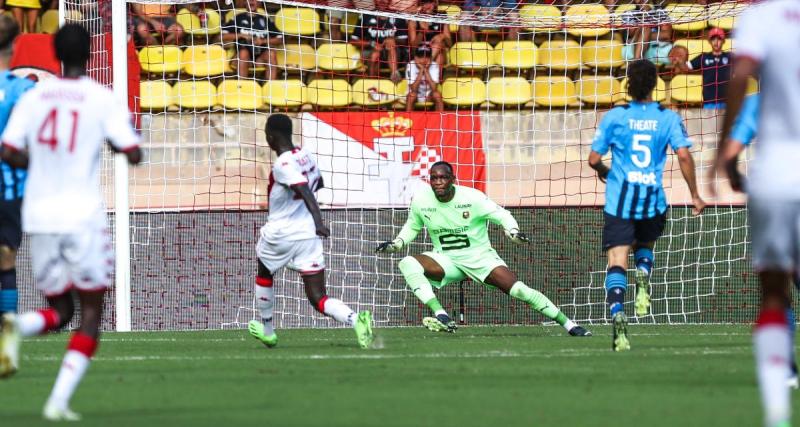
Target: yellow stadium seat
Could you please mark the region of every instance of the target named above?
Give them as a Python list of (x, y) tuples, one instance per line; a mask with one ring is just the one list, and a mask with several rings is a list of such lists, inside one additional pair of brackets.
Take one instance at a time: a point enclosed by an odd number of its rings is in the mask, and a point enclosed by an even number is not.
[(491, 55), (493, 51), (492, 47), (487, 42), (459, 42), (454, 44), (450, 50), (449, 55), (450, 63), (460, 68), (471, 69), (483, 69), (488, 68), (491, 64)]
[(453, 77), (445, 80), (442, 85), (442, 93), (443, 101), (448, 104), (458, 106), (464, 106), (477, 105), (486, 101), (486, 85), (481, 79), (473, 77)]
[(614, 40), (589, 40), (583, 44), (581, 51), (581, 58), (583, 63), (589, 67), (598, 68), (613, 68), (622, 66), (624, 62), (622, 51), (623, 44)]
[[(446, 14), (448, 18), (453, 19), (458, 19), (462, 12), (462, 10), (459, 6), (455, 5), (438, 5), (437, 10), (438, 12)], [(450, 24), (449, 29), (452, 33), (458, 31), (458, 24)]]
[(534, 43), (528, 40), (521, 40), (519, 41), (501, 41), (495, 47), (493, 53), (493, 63), (503, 68), (522, 69), (529, 69), (535, 67), (537, 63), (537, 49)]
[(373, 106), (389, 104), (397, 100), (397, 92), (395, 84), (391, 80), (383, 79), (361, 79), (354, 82), (352, 86), (352, 100), (355, 105)]
[(191, 75), (196, 76), (214, 76), (222, 74), (227, 70), (227, 62), (225, 50), (219, 45), (199, 45), (197, 46), (189, 46), (183, 52), (181, 61), (186, 72)]
[[(398, 100), (405, 103), (408, 92), (408, 81), (404, 79), (399, 82), (396, 86), (396, 92), (399, 97)], [(415, 106), (420, 107), (424, 107), (433, 106), (434, 104), (433, 100), (430, 98), (421, 103), (419, 97), (415, 103)], [(441, 84), (437, 85), (437, 87), (441, 94)]]
[(341, 79), (317, 79), (309, 83), (307, 90), (308, 101), (312, 104), (322, 107), (332, 108), (335, 107), (344, 107), (350, 105), (351, 101), (351, 88), (347, 80)]
[(274, 21), (278, 30), (284, 33), (292, 35), (313, 35), (319, 32), (321, 28), (319, 16), (315, 9), (307, 8), (283, 7), (276, 13)]
[(170, 84), (163, 80), (156, 80), (152, 81), (140, 81), (140, 100), (139, 105), (142, 110), (162, 110), (167, 108), (173, 104), (173, 89)]
[(550, 5), (526, 4), (520, 7), (519, 14), (521, 21), (527, 26), (527, 30), (535, 32), (547, 32), (556, 30), (562, 28), (562, 16), (561, 12), (557, 7)]
[(261, 86), (253, 80), (226, 80), (219, 84), (217, 91), (217, 103), (223, 106), (223, 108), (235, 110), (255, 110), (263, 107), (263, 90)]
[(665, 10), (669, 15), (673, 23), (672, 26), (674, 30), (687, 32), (703, 30), (707, 25), (707, 18), (705, 6), (695, 4), (671, 3), (666, 6)]
[(153, 73), (174, 73), (179, 71), (181, 67), (181, 59), (182, 51), (176, 46), (149, 46), (141, 49), (138, 54), (139, 61), (144, 72)]
[(317, 65), (320, 69), (334, 71), (349, 71), (357, 69), (362, 66), (361, 55), (358, 48), (351, 44), (347, 43), (327, 43), (319, 46), (316, 54)]
[[(360, 14), (354, 11), (346, 12), (346, 19), (342, 26), (340, 23), (340, 28), (342, 28), (344, 34), (349, 35), (353, 33), (357, 27), (359, 22)], [(324, 12), (323, 17), (323, 23), (326, 29), (327, 28), (330, 34), (330, 29), (329, 14)]]
[(275, 107), (298, 107), (306, 103), (307, 95), (305, 86), (301, 80), (293, 79), (295, 80), (275, 80), (267, 81), (263, 87), (263, 95), (265, 103)]
[(577, 81), (577, 91), (579, 99), (584, 102), (589, 104), (610, 105), (625, 98), (620, 85), (620, 82), (611, 76), (584, 76)]
[(207, 17), (206, 26), (202, 26), (200, 19), (198, 15), (185, 8), (184, 8), (177, 12), (176, 19), (177, 23), (182, 26), (185, 32), (192, 36), (207, 36), (220, 34), (221, 30), (221, 18), (218, 12), (212, 9), (203, 9), (203, 13), (205, 13)]
[(614, 10), (614, 15), (620, 16), (626, 12), (636, 9), (636, 5), (632, 3), (627, 3), (629, 4), (622, 4), (617, 6)]
[(702, 76), (694, 74), (679, 74), (672, 78), (669, 90), (672, 103), (701, 104), (703, 101), (703, 97), (702, 93), (703, 83)]
[(755, 94), (760, 92), (760, 87), (759, 82), (755, 79), (749, 76), (748, 81), (747, 90), (746, 94), (748, 95)]
[(581, 47), (575, 40), (555, 40), (553, 41), (546, 41), (541, 44), (538, 50), (538, 61), (539, 65), (558, 70), (567, 70), (578, 69), (582, 67), (581, 56)]
[(487, 84), (487, 89), (488, 99), (491, 103), (499, 105), (522, 105), (532, 100), (532, 88), (530, 82), (522, 77), (492, 77)]
[(59, 25), (58, 10), (50, 9), (45, 11), (41, 18), (40, 31), (42, 33), (49, 34), (53, 34), (59, 29)]
[(580, 105), (576, 95), (576, 90), (573, 81), (567, 77), (561, 76), (556, 77), (540, 76), (535, 78), (532, 84), (533, 95), (533, 99), (538, 106), (558, 107), (575, 106)]
[[(229, 10), (225, 15), (224, 23), (226, 23), (232, 21), (236, 15), (240, 13), (247, 12), (248, 10), (249, 9), (239, 8), (235, 8), (237, 9)], [(266, 10), (262, 8), (257, 8), (256, 13), (263, 15), (267, 15), (267, 14)]]
[(279, 67), (290, 70), (310, 70), (316, 67), (317, 54), (313, 47), (305, 44), (287, 44), (278, 49), (276, 54), (277, 58), (277, 63)]
[(173, 99), (176, 104), (183, 108), (200, 109), (210, 109), (216, 104), (217, 98), (217, 91), (215, 86), (208, 80), (194, 80), (190, 81), (180, 81), (175, 84), (173, 88)]
[[(653, 92), (652, 96), (654, 101), (659, 102), (664, 102), (667, 98), (667, 89), (666, 84), (662, 78), (658, 77), (656, 83), (656, 87)], [(622, 93), (624, 101), (631, 101), (632, 99), (627, 93), (627, 78), (623, 78), (620, 82), (620, 89)]]
[(734, 48), (735, 40), (727, 37), (723, 43), (722, 50), (725, 52), (733, 52)]
[(736, 1), (726, 1), (728, 2), (713, 3), (708, 5), (707, 10), (709, 20), (707, 24), (711, 27), (718, 27), (728, 31), (733, 29), (735, 26), (736, 18), (743, 10), (747, 8), (747, 3)]
[(705, 39), (679, 39), (674, 42), (674, 46), (682, 46), (687, 48), (688, 52), (688, 59), (690, 60), (699, 55), (706, 52), (711, 52), (712, 50), (710, 43)]
[(606, 7), (601, 4), (576, 4), (568, 8), (564, 16), (564, 24), (570, 34), (580, 37), (595, 37), (607, 34), (610, 30), (611, 15)]

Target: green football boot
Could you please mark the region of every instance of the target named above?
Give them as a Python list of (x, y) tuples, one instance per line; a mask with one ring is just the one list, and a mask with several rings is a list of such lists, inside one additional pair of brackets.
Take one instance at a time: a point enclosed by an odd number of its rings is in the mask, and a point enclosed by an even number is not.
[(370, 311), (363, 311), (358, 314), (356, 322), (354, 326), (359, 346), (364, 349), (366, 349), (370, 347), (374, 339), (372, 328), (373, 320)]
[(457, 324), (446, 314), (440, 314), (435, 317), (424, 317), (422, 322), (425, 327), (431, 331), (436, 332), (445, 332), (454, 333), (457, 328)]
[(278, 341), (278, 336), (274, 333), (269, 336), (264, 336), (264, 329), (263, 325), (260, 321), (256, 320), (251, 320), (248, 324), (248, 330), (251, 336), (257, 339), (261, 342), (267, 347), (272, 348), (276, 346)]
[(613, 316), (613, 333), (612, 350), (617, 352), (630, 350), (630, 344), (627, 335), (627, 319), (624, 313), (620, 311)]
[(636, 315), (639, 317), (648, 315), (651, 303), (650, 292), (650, 275), (643, 270), (637, 268), (635, 274), (636, 287), (635, 310)]

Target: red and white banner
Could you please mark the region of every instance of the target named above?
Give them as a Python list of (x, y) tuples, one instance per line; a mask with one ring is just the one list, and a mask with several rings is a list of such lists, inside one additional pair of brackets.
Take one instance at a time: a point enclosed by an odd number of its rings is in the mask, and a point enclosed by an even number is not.
[(480, 113), (396, 112), (333, 112), (329, 113), (305, 113), (301, 116), (302, 126), (302, 145), (315, 155), (327, 187), (317, 193), (319, 203), (330, 207), (383, 206), (407, 207), (416, 189), (428, 184), (429, 167), (437, 161), (444, 160), (454, 165), (458, 184), (485, 190), (485, 155), (481, 137)]

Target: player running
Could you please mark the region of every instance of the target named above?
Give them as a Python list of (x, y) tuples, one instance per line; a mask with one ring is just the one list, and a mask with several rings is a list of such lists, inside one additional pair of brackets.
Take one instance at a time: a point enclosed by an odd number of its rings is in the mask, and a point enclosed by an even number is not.
[[(0, 315), (7, 312), (17, 312), (18, 296), (16, 277), (16, 255), (21, 243), (22, 237), (21, 209), (26, 171), (22, 169), (14, 168), (4, 162), (0, 162)], [(8, 70), (14, 41), (19, 32), (19, 27), (14, 19), (3, 14), (0, 18), (0, 95), (0, 134), (4, 130), (12, 109), (22, 94), (35, 85), (31, 80), (17, 77)]]
[[(605, 282), (608, 303), (613, 323), (612, 350), (617, 351), (630, 350), (630, 345), (627, 330), (627, 319), (623, 307), (627, 285), (628, 254), (634, 250), (636, 289), (635, 309), (637, 316), (647, 315), (650, 305), (650, 278), (654, 265), (653, 249), (665, 226), (668, 207), (662, 183), (662, 178), (668, 146), (676, 153), (681, 171), (691, 193), (694, 215), (699, 215), (706, 206), (697, 189), (694, 160), (689, 150), (691, 144), (680, 116), (651, 99), (657, 80), (657, 68), (649, 60), (638, 60), (629, 64), (627, 71), (628, 79), (628, 93), (634, 99), (631, 103), (611, 109), (603, 118), (596, 132), (588, 162), (602, 182), (607, 180), (602, 248), (607, 252), (608, 266)], [(612, 162), (610, 170), (603, 162), (601, 157), (612, 150)]]
[(141, 158), (138, 135), (132, 127), (128, 110), (111, 92), (85, 75), (90, 53), (90, 36), (81, 25), (69, 24), (62, 27), (54, 37), (56, 55), (63, 64), (64, 78), (42, 81), (20, 99), (2, 136), (4, 160), (14, 167), (29, 167), (26, 196), (22, 208), (23, 228), (30, 235), (31, 255), (35, 284), (47, 300), (49, 308), (16, 315), (8, 313), (2, 317), (0, 341), (0, 376), (6, 377), (17, 371), (20, 339), (64, 327), (74, 314), (73, 290), (80, 302), (80, 325), (71, 338), (54, 386), (42, 414), (48, 420), (77, 420), (81, 417), (69, 409), (69, 400), (82, 378), (98, 345), (104, 297), (113, 272), (113, 253), (100, 186), (99, 161), (102, 147), (108, 139), (113, 150), (124, 153), (131, 164), (137, 164)]
[(491, 246), (486, 225), (488, 221), (502, 226), (507, 237), (514, 243), (526, 245), (530, 241), (519, 229), (517, 222), (509, 212), (496, 204), (480, 191), (467, 187), (455, 185), (455, 174), (451, 164), (441, 161), (433, 164), (430, 170), (430, 188), (424, 188), (415, 194), (410, 207), (408, 219), (398, 235), (393, 241), (383, 242), (376, 248), (378, 252), (393, 253), (401, 250), (415, 239), (422, 227), (426, 227), (433, 243), (435, 250), (403, 258), (398, 266), (413, 294), (433, 312), (434, 317), (425, 317), (422, 324), (432, 331), (455, 332), (456, 324), (445, 311), (433, 292), (433, 287), (439, 289), (450, 283), (462, 281), (468, 277), (478, 282), (495, 287), (517, 299), (526, 303), (539, 312), (563, 326), (571, 336), (591, 336), (590, 332), (569, 319), (546, 296), (524, 284), (508, 267)]
[(748, 77), (761, 78), (760, 111), (758, 118), (759, 141), (754, 159), (750, 161), (747, 185), (749, 225), (751, 229), (754, 269), (758, 272), (762, 292), (761, 307), (754, 331), (755, 357), (766, 427), (789, 426), (791, 422), (791, 396), (785, 382), (790, 373), (792, 346), (791, 330), (785, 314), (790, 305), (789, 283), (800, 268), (800, 173), (800, 120), (800, 56), (791, 54), (795, 42), (800, 39), (800, 2), (793, 0), (771, 0), (753, 5), (739, 16), (735, 33), (737, 44), (731, 80), (728, 89), (727, 109), (713, 172), (721, 170), (729, 179), (734, 191), (743, 191), (743, 180), (737, 168), (738, 156), (729, 156), (729, 135), (735, 119), (739, 113), (746, 93)]
[(262, 321), (251, 320), (248, 325), (249, 333), (268, 347), (274, 347), (278, 340), (273, 324), (275, 293), (273, 286), (274, 272), (285, 266), (299, 273), (304, 283), (307, 297), (312, 306), (320, 312), (354, 328), (360, 348), (368, 348), (373, 341), (371, 313), (367, 310), (357, 314), (339, 299), (328, 297), (326, 293), (323, 250), (321, 238), (328, 237), (330, 232), (323, 222), (314, 193), (324, 186), (319, 168), (304, 149), (295, 147), (292, 142), (292, 123), (290, 118), (283, 114), (273, 114), (268, 118), (265, 131), (267, 142), (276, 155), (269, 183), (269, 209), (268, 222), (260, 229), (260, 236), (256, 249), (258, 266), (255, 284), (256, 305)]

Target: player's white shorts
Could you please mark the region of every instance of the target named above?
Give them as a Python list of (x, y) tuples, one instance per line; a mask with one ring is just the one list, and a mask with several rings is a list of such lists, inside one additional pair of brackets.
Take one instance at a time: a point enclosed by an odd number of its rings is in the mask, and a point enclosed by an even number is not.
[(771, 270), (794, 271), (800, 267), (800, 201), (763, 198), (750, 195), (748, 203), (749, 222), (752, 234), (753, 262), (754, 266), (757, 271)]
[(104, 291), (110, 286), (114, 268), (114, 255), (110, 232), (106, 227), (88, 228), (85, 232), (65, 234), (45, 234), (31, 233), (30, 238), (31, 260), (36, 286), (46, 297), (61, 295), (74, 288), (81, 291)]
[(268, 241), (261, 235), (257, 244), (256, 250), (258, 258), (261, 262), (271, 273), (275, 274), (277, 270), (285, 266), (290, 269), (297, 271), (302, 275), (309, 275), (317, 273), (324, 270), (325, 265), (322, 242), (321, 238), (317, 238), (293, 241), (289, 240)]

